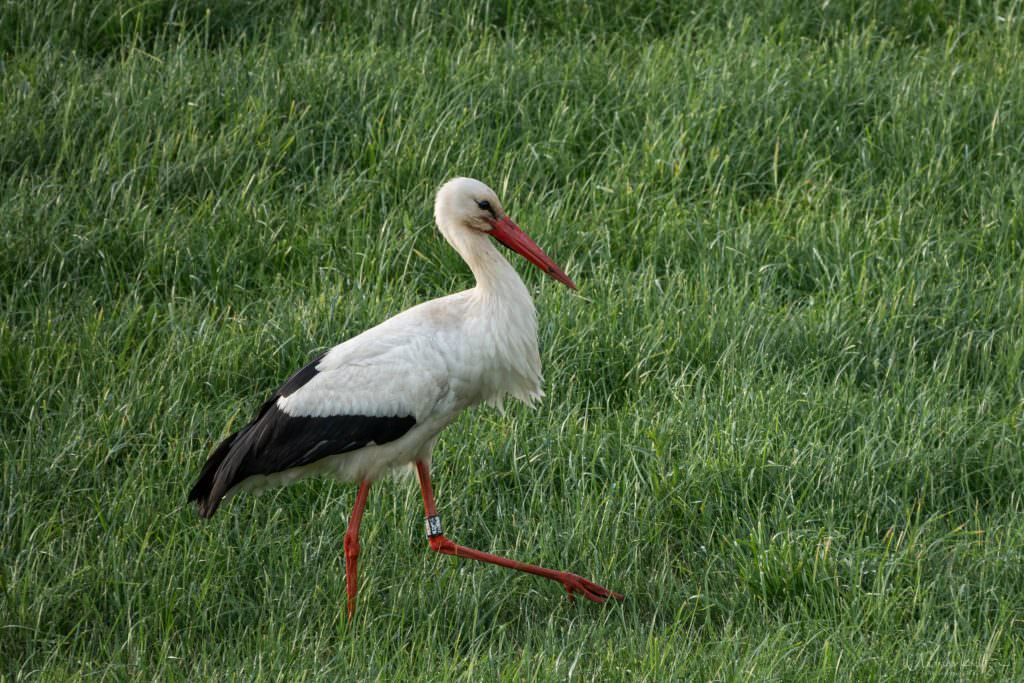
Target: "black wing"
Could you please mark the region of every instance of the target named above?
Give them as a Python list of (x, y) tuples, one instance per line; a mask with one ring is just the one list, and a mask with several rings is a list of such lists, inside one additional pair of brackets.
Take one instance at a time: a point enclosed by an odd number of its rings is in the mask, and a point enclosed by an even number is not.
[(319, 417), (290, 416), (276, 406), (278, 398), (294, 393), (316, 375), (321, 355), (293, 375), (264, 403), (253, 421), (221, 442), (209, 457), (188, 497), (188, 501), (197, 501), (200, 516), (211, 517), (224, 495), (232, 488), (250, 476), (270, 474), (309, 464), (324, 457), (356, 450), (372, 443), (379, 445), (396, 440), (409, 431), (417, 421), (411, 416), (332, 415)]

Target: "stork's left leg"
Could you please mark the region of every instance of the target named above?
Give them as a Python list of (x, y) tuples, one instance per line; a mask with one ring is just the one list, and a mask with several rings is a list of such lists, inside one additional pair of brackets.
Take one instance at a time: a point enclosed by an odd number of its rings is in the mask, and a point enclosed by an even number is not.
[(360, 485), (343, 543), (345, 556), (345, 561), (347, 592), (347, 614), (349, 619), (353, 618), (357, 591), (357, 564), (360, 547), (358, 540), (358, 534), (362, 516), (366, 503), (370, 484), (369, 480), (363, 480)]
[(441, 531), (439, 519), (434, 501), (428, 465), (422, 461), (416, 462), (427, 519), (427, 531), (431, 549), (437, 552), (490, 563), (533, 574), (562, 583), (568, 593), (570, 600), (574, 600), (574, 594), (578, 593), (590, 600), (601, 603), (610, 597), (622, 601), (625, 597), (572, 573), (553, 570), (516, 561), (456, 544), (446, 538)]

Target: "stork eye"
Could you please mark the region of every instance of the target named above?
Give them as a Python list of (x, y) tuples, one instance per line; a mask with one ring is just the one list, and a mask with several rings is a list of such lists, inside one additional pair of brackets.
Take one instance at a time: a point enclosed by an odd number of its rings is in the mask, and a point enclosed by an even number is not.
[(488, 200), (477, 200), (476, 202), (479, 208), (489, 213), (492, 218), (497, 219), (497, 214), (496, 212)]

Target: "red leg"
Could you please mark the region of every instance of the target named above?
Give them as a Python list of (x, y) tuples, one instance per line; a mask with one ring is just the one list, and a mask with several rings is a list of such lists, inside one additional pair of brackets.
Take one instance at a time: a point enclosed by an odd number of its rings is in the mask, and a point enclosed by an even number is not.
[(358, 540), (358, 534), (362, 516), (366, 503), (370, 484), (369, 480), (364, 480), (360, 485), (344, 539), (344, 545), (347, 592), (347, 612), (349, 620), (353, 617), (357, 592), (357, 564), (360, 547)]
[(574, 600), (574, 593), (579, 593), (590, 600), (600, 603), (611, 597), (623, 601), (624, 596), (594, 583), (575, 574), (543, 568), (458, 545), (447, 539), (441, 532), (432, 490), (429, 467), (424, 461), (416, 462), (427, 519), (428, 536), (431, 549), (444, 554), (491, 563), (519, 571), (530, 573), (562, 583), (569, 595), (570, 600)]

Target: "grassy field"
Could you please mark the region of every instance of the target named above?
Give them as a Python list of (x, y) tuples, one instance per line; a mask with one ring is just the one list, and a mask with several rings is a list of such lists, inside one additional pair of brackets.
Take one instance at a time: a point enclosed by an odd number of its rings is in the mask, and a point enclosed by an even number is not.
[[(3, 3), (0, 21), (0, 680), (671, 680), (1022, 680), (1024, 673), (1024, 7), (1021, 2), (741, 2), (477, 3), (455, 11), (439, 1), (348, 4), (334, 9), (269, 0), (201, 4), (105, 2)], [(410, 478), (374, 487), (362, 528), (360, 613), (345, 623), (342, 536), (356, 488), (322, 480), (230, 501), (209, 524), (199, 521), (184, 497), (212, 444), (251, 415), (264, 394), (315, 353), (421, 300), (471, 286), (471, 275), (432, 227), (432, 192), (451, 175), (475, 175), (496, 188), (512, 214), (581, 286), (575, 295), (516, 261), (537, 300), (548, 397), (540, 409), (473, 410), (446, 431), (435, 454), (435, 485), (448, 532), (458, 542), (581, 573), (629, 596), (624, 605), (569, 604), (558, 585), (428, 552), (418, 491)]]

